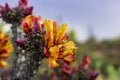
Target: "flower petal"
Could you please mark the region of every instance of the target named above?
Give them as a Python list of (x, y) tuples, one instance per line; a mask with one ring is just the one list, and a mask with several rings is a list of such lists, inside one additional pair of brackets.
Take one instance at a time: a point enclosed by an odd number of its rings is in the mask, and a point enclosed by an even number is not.
[(65, 48), (63, 53), (60, 53), (62, 54), (58, 57), (62, 58), (68, 55), (73, 55), (74, 53), (74, 51), (76, 48), (75, 44), (71, 41), (64, 43), (63, 46)]
[(57, 22), (53, 22), (53, 27), (54, 39), (58, 31), (58, 26)]
[(3, 68), (7, 66), (7, 63), (5, 61), (1, 60), (0, 61), (0, 66)]
[(49, 67), (58, 67), (59, 65), (56, 61), (56, 60), (52, 58), (48, 58), (48, 63), (49, 61), (48, 65), (49, 63)]
[(6, 58), (8, 58), (9, 54), (7, 50), (5, 49), (4, 49), (0, 51), (1, 55), (0, 53), (0, 58), (4, 59), (3, 58), (5, 59)]
[(54, 38), (53, 29), (53, 21), (51, 20), (45, 20), (44, 23), (45, 28), (47, 33), (49, 34), (47, 36), (49, 37), (45, 37), (47, 42), (45, 43), (49, 44), (47, 46), (49, 47), (53, 45)]
[(53, 46), (55, 47), (50, 47), (49, 52), (50, 53), (50, 57), (52, 57), (56, 59), (58, 58), (59, 52), (59, 47), (57, 46)]
[(0, 39), (4, 38), (3, 37), (3, 34), (1, 30), (0, 31)]
[(71, 63), (72, 62), (75, 60), (75, 55), (71, 55), (67, 56), (63, 59), (66, 61)]
[(56, 43), (61, 43), (64, 36), (66, 32), (67, 27), (66, 23), (65, 25), (64, 23), (58, 32), (56, 36), (56, 40), (55, 38)]

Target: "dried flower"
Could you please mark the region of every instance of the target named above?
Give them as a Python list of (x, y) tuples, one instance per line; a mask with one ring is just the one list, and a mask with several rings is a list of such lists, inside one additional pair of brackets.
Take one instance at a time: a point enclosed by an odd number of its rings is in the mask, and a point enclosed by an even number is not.
[(10, 53), (13, 49), (12, 43), (10, 42), (9, 37), (8, 35), (4, 35), (2, 31), (0, 31), (0, 66), (2, 67), (6, 67), (7, 65), (7, 63), (3, 60), (8, 58)]

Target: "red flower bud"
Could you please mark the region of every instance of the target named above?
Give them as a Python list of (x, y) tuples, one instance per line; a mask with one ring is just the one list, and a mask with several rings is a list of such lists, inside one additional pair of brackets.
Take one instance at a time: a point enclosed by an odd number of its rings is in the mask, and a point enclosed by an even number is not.
[(25, 44), (26, 40), (25, 39), (21, 39), (19, 37), (16, 41), (15, 40), (16, 44), (20, 46)]
[(41, 20), (41, 17), (37, 17), (39, 18), (36, 18), (34, 22), (33, 29), (35, 32), (39, 32), (39, 30), (42, 31), (43, 27), (40, 23), (39, 21)]
[(67, 63), (63, 62), (62, 65), (62, 72), (67, 73), (65, 74), (71, 75), (72, 73), (72, 68), (70, 68), (70, 67)]
[(26, 7), (23, 12), (23, 15), (26, 16), (31, 15), (33, 10), (33, 9), (32, 5), (31, 7)]
[(0, 12), (1, 14), (4, 10), (4, 7), (0, 5)]
[(95, 80), (99, 74), (96, 72), (92, 73), (90, 76), (90, 80)]
[(52, 75), (52, 80), (58, 80), (58, 78), (56, 72), (53, 72)]
[(82, 64), (81, 65), (84, 69), (88, 69), (88, 65), (89, 65), (91, 61), (89, 57), (85, 55), (82, 59)]
[(12, 9), (8, 3), (6, 3), (5, 6), (5, 11), (9, 11), (12, 10)]
[(19, 3), (19, 7), (23, 8), (27, 6), (28, 4), (28, 0), (20, 0)]

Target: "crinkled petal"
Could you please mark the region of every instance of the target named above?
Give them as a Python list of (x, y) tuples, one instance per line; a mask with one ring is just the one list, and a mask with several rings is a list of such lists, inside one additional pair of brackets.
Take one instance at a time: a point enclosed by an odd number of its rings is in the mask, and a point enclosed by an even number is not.
[(1, 55), (0, 53), (0, 58), (4, 59), (7, 58), (8, 58), (9, 54), (7, 50), (5, 49), (4, 49), (0, 51)]
[(53, 46), (55, 47), (50, 47), (49, 52), (50, 53), (50, 57), (52, 57), (56, 59), (58, 58), (59, 52), (59, 47), (57, 46)]
[(3, 46), (7, 44), (9, 39), (9, 37), (10, 36), (6, 35), (2, 38), (1, 45), (2, 46)]
[(14, 48), (13, 47), (11, 42), (9, 41), (5, 47), (4, 47), (10, 54), (11, 50), (12, 52)]
[(3, 34), (1, 30), (0, 31), (0, 39), (4, 38), (3, 37)]
[(53, 29), (53, 21), (51, 20), (45, 20), (44, 23), (45, 28), (47, 33), (48, 33), (47, 38), (45, 37), (47, 42), (45, 43), (49, 45), (46, 45), (49, 47), (53, 45), (54, 38)]
[(58, 31), (58, 26), (57, 22), (53, 22), (53, 27), (54, 39)]
[(58, 67), (59, 65), (56, 61), (56, 60), (52, 58), (48, 58), (48, 61), (49, 67)]
[(75, 60), (75, 55), (69, 55), (65, 57), (64, 60), (71, 63), (72, 62)]
[(67, 27), (66, 23), (65, 25), (64, 23), (58, 32), (56, 36), (55, 41), (57, 43), (61, 43), (64, 36), (66, 32)]
[(4, 68), (5, 66), (6, 68), (7, 64), (5, 61), (1, 60), (0, 61), (0, 67)]
[(75, 44), (71, 41), (64, 43), (63, 46), (65, 49), (63, 53), (60, 53), (62, 54), (58, 57), (62, 58), (68, 55), (73, 55), (74, 53), (74, 51), (76, 48)]

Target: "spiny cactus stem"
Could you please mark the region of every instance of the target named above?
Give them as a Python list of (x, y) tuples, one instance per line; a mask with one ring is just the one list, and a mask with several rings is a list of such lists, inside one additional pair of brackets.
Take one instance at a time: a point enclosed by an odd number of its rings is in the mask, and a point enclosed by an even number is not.
[(15, 77), (17, 68), (20, 68), (18, 66), (20, 65), (17, 64), (17, 60), (19, 56), (18, 53), (19, 55), (18, 50), (18, 48), (15, 42), (15, 41), (18, 37), (18, 33), (17, 28), (19, 25), (16, 23), (12, 24), (12, 27), (11, 27), (13, 38), (12, 36), (12, 41), (14, 48), (14, 52), (15, 56), (14, 54), (13, 65), (14, 63), (13, 68), (13, 72), (11, 76), (12, 76), (13, 79)]
[(18, 32), (17, 30), (18, 24), (12, 24), (11, 31), (12, 29), (12, 33), (13, 35), (12, 40), (14, 48), (14, 52), (17, 56), (16, 50), (17, 52), (17, 45), (15, 43), (16, 38), (17, 40)]

